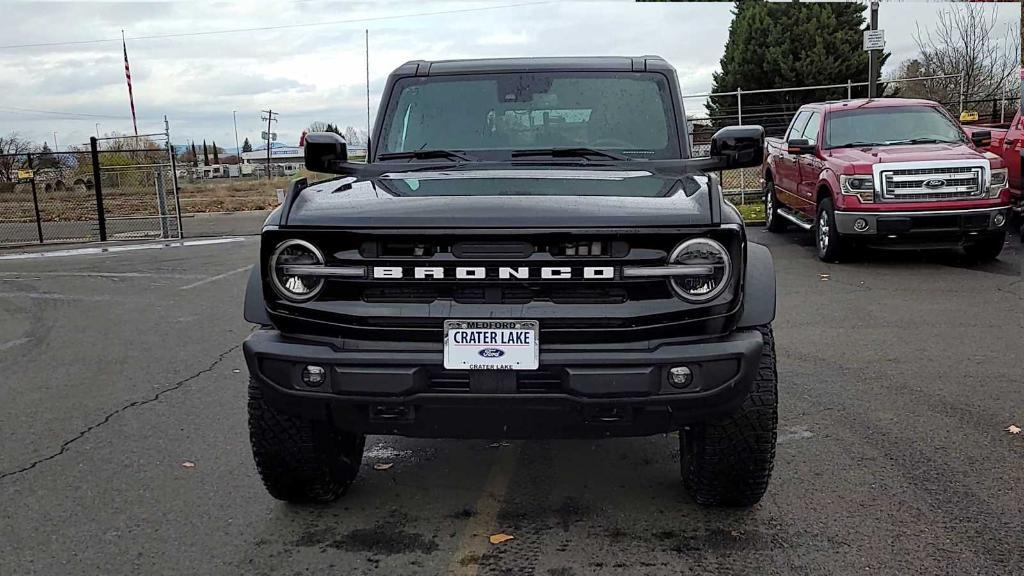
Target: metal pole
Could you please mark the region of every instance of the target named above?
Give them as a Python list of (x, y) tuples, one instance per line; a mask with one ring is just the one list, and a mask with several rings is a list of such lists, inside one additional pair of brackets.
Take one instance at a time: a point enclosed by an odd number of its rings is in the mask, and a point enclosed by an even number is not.
[(960, 79), (959, 102), (959, 113), (963, 114), (964, 108), (964, 104), (965, 92), (964, 94), (965, 86), (965, 75), (963, 69), (960, 74)]
[(165, 129), (165, 133), (167, 140), (167, 145), (169, 153), (171, 166), (172, 188), (175, 200), (177, 220), (178, 238), (183, 238), (181, 203), (180, 202), (180, 191), (178, 184), (175, 155), (169, 134), (169, 125), (166, 114), (164, 117)]
[(367, 157), (366, 161), (369, 161), (369, 144), (371, 128), (370, 123), (370, 88), (369, 84), (370, 80), (369, 71), (369, 55), (368, 32), (366, 28), (365, 33), (366, 65), (366, 95), (367, 117)]
[[(742, 114), (742, 88), (737, 86), (736, 96), (737, 94), (738, 120), (738, 124), (743, 125)], [(740, 186), (741, 204), (745, 204), (745, 174), (743, 170), (740, 170)], [(723, 179), (721, 183), (725, 183)], [(723, 194), (724, 196), (724, 189)]]
[(271, 180), (271, 156), (272, 152), (271, 148), (272, 142), (271, 126), (272, 116), (272, 109), (268, 109), (267, 141), (267, 169), (268, 181)]
[(98, 142), (96, 137), (90, 137), (90, 146), (92, 162), (94, 184), (97, 212), (99, 231), (101, 241), (106, 241), (107, 237), (104, 206), (103, 208), (102, 184), (100, 177), (101, 173), (98, 152)]
[[(877, 75), (878, 77), (877, 67), (880, 54), (874, 49), (869, 52), (869, 58), (868, 99), (878, 98)], [(872, 0), (870, 4), (870, 30), (877, 30), (878, 26), (878, 12), (879, 4), (878, 0)]]
[(852, 80), (848, 79), (847, 86), (847, 98), (848, 100), (852, 100)]
[(54, 143), (54, 152), (58, 152), (59, 150), (58, 142), (57, 137), (57, 131), (54, 131), (53, 133), (55, 145)]
[(100, 136), (99, 127), (100, 123), (96, 122), (95, 125), (96, 137), (99, 138)]
[(233, 111), (233, 116), (234, 130), (236, 146), (236, 157), (238, 162), (239, 170), (239, 176), (241, 176), (241, 172), (240, 168), (241, 162), (240, 149), (238, 141), (237, 126), (237, 111)]
[[(43, 234), (41, 224), (41, 219), (38, 201), (35, 177), (33, 172), (33, 175), (30, 181), (37, 229), (38, 239), (40, 244), (44, 243)], [(27, 159), (28, 169), (33, 170), (32, 154), (28, 154)]]

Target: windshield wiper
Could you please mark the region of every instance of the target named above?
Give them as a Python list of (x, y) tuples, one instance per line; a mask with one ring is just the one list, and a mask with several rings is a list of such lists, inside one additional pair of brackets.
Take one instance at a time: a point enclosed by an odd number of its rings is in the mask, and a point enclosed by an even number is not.
[(920, 137), (903, 140), (889, 141), (884, 144), (889, 145), (912, 144), (933, 143), (957, 143), (957, 141), (952, 141), (933, 138), (925, 137)]
[(459, 151), (439, 149), (433, 149), (429, 150), (420, 150), (397, 152), (382, 153), (377, 156), (377, 160), (410, 159), (430, 159), (445, 158), (466, 161), (474, 161), (474, 158)]
[(549, 148), (516, 150), (511, 153), (511, 158), (524, 157), (549, 156), (554, 158), (567, 157), (583, 158), (592, 157), (599, 157), (622, 161), (629, 161), (631, 159), (623, 155), (610, 151), (585, 147), (558, 147), (554, 148)]
[(857, 141), (855, 142), (851, 142), (838, 145), (831, 146), (830, 148), (834, 149), (839, 148), (852, 148), (867, 147), (885, 145), (885, 143), (871, 142), (865, 142)]

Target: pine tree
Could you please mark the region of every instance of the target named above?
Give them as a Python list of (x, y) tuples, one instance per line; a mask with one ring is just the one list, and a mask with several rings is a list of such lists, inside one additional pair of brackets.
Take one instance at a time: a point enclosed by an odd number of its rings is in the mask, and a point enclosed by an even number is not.
[(244, 153), (247, 152), (252, 152), (253, 150), (252, 146), (247, 136), (244, 140), (241, 151)]
[(205, 166), (209, 166), (210, 162), (207, 144), (206, 143), (204, 139), (203, 146), (204, 157), (204, 161), (203, 165)]
[(214, 165), (218, 165), (220, 164), (217, 146), (214, 140), (212, 144), (213, 152), (213, 163)]
[[(814, 3), (794, 2), (782, 3), (742, 0), (736, 2), (725, 51), (720, 63), (721, 71), (713, 74), (713, 92), (733, 92), (740, 88), (744, 91), (776, 88), (842, 84), (865, 81), (868, 68), (868, 53), (862, 50), (862, 33), (865, 27), (864, 5), (859, 3)], [(773, 92), (741, 95), (744, 123), (762, 123), (771, 135), (783, 131), (798, 106), (809, 102), (846, 97), (846, 87), (840, 89)], [(738, 116), (737, 96), (711, 96), (706, 107), (716, 126), (735, 124)], [(889, 55), (884, 52), (879, 67), (880, 71)], [(864, 86), (855, 88), (863, 96), (867, 94)]]
[(198, 167), (198, 157), (196, 147), (194, 141), (191, 144), (191, 157), (193, 167)]

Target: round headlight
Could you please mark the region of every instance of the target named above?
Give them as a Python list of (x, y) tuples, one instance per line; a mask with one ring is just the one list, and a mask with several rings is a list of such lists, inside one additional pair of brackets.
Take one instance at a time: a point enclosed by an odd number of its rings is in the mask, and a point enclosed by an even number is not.
[(290, 239), (279, 244), (272, 254), (269, 260), (269, 272), (274, 290), (285, 299), (297, 302), (303, 302), (313, 299), (323, 287), (324, 281), (323, 277), (297, 274), (287, 268), (291, 266), (322, 266), (325, 262), (323, 255), (315, 246), (308, 242), (296, 239)]
[(693, 302), (706, 302), (718, 296), (725, 288), (730, 280), (731, 262), (728, 251), (717, 241), (707, 238), (695, 238), (683, 242), (674, 249), (670, 256), (670, 264), (701, 266), (711, 269), (709, 273), (673, 277), (670, 282), (676, 293), (684, 299)]

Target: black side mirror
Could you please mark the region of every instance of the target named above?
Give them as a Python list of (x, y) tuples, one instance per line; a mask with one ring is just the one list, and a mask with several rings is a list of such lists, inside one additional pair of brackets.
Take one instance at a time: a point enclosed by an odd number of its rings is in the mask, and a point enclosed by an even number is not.
[(787, 152), (790, 154), (800, 155), (813, 153), (815, 149), (815, 145), (809, 143), (808, 139), (791, 139), (787, 141)]
[(764, 128), (758, 125), (741, 125), (722, 128), (712, 136), (710, 146), (710, 155), (718, 160), (719, 169), (728, 169), (761, 166), (764, 153)]
[(991, 131), (987, 130), (983, 130), (979, 131), (974, 131), (971, 135), (971, 141), (976, 147), (983, 148), (988, 147), (991, 143)]
[(346, 142), (342, 136), (332, 132), (317, 132), (307, 134), (305, 138), (304, 155), (305, 167), (312, 172), (335, 173), (337, 164), (347, 162), (348, 158)]

